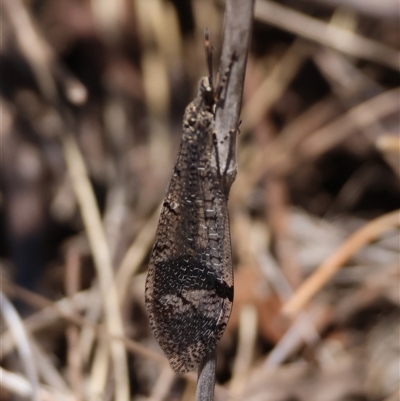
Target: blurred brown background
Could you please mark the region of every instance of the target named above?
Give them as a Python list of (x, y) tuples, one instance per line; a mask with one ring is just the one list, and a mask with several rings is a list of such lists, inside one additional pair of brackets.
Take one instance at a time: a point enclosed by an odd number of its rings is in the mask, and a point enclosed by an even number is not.
[[(198, 79), (207, 73), (202, 32), (209, 27), (214, 48), (215, 72), (221, 49), (224, 3), (210, 0), (3, 0), (1, 7), (1, 123), (0, 264), (2, 281), (1, 400), (84, 400), (190, 400), (194, 398), (195, 376), (175, 377), (150, 332), (144, 306), (144, 280), (161, 204), (179, 145), (183, 110), (194, 96)], [(399, 242), (400, 171), (399, 109), (400, 61), (399, 5), (397, 1), (290, 0), (273, 2), (258, 0), (256, 6), (243, 99), (241, 133), (238, 139), (238, 174), (229, 199), (235, 278), (235, 298), (232, 318), (218, 348), (217, 399), (276, 401), (396, 401), (400, 397)], [(315, 290), (305, 289), (311, 300), (304, 307), (296, 297), (281, 310), (293, 293), (298, 294), (308, 276), (315, 277)], [(333, 270), (323, 279), (320, 271)]]

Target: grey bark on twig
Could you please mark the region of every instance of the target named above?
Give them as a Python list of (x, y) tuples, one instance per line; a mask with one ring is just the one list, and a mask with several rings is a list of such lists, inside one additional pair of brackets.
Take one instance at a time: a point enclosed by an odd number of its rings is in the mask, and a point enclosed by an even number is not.
[[(228, 0), (226, 4), (222, 50), (219, 71), (220, 78), (226, 70), (231, 60), (233, 54), (235, 54), (237, 59), (234, 64), (230, 75), (224, 102), (216, 111), (216, 132), (218, 143), (218, 151), (221, 173), (225, 173), (226, 189), (227, 194), (236, 176), (237, 169), (236, 154), (236, 138), (241, 105), (248, 50), (250, 43), (252, 28), (254, 4), (254, 0)], [(228, 134), (229, 140), (225, 139)]]
[[(234, 54), (236, 59), (231, 71), (223, 104), (217, 108), (216, 117), (216, 132), (220, 172), (224, 176), (225, 184), (225, 190), (227, 195), (236, 176), (237, 169), (236, 154), (236, 138), (238, 131), (238, 124), (241, 105), (247, 57), (251, 38), (254, 4), (254, 0), (228, 0), (226, 3), (222, 50), (219, 71), (219, 77), (223, 76)], [(216, 357), (215, 350), (206, 356), (198, 371), (198, 381), (196, 395), (196, 401), (212, 401), (214, 397)]]
[(199, 377), (197, 385), (196, 394), (196, 401), (210, 401), (214, 399), (215, 376), (216, 366), (216, 352), (215, 348), (212, 352), (207, 355), (201, 364), (199, 368)]

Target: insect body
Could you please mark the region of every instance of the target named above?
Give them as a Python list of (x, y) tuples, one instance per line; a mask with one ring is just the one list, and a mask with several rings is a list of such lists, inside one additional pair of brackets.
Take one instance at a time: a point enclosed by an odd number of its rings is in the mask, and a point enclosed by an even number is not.
[(154, 246), (152, 251), (146, 283), (145, 301), (152, 329), (172, 368), (179, 374), (196, 369), (204, 357), (215, 348), (224, 331), (230, 316), (233, 300), (233, 279), (227, 198), (224, 192), (222, 177), (217, 167), (218, 163), (212, 163), (213, 149), (215, 158), (219, 158), (215, 143), (215, 116), (216, 100), (211, 78), (203, 77), (200, 81), (197, 97), (187, 106), (184, 116), (182, 140), (173, 173), (162, 208)]

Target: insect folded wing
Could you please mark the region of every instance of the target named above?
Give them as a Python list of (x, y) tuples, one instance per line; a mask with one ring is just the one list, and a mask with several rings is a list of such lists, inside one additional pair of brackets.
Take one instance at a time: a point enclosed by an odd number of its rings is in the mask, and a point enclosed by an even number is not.
[(211, 80), (206, 77), (200, 81), (198, 95), (192, 103), (187, 107), (184, 118), (182, 139), (173, 173), (162, 208), (146, 281), (146, 290), (145, 301), (151, 327), (172, 368), (178, 373), (184, 373), (197, 368), (204, 357), (215, 348), (224, 331), (230, 315), (233, 299), (233, 280), (227, 202), (220, 173), (212, 162), (213, 149), (215, 98)]

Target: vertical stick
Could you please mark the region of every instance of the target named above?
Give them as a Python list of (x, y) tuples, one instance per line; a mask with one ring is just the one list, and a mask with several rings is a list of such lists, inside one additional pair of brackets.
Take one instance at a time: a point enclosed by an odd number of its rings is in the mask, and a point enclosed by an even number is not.
[(198, 380), (196, 392), (196, 401), (212, 401), (214, 398), (215, 378), (216, 364), (216, 349), (208, 354), (206, 356), (199, 367), (198, 374)]
[(221, 174), (225, 174), (226, 192), (228, 192), (236, 176), (237, 169), (236, 156), (236, 139), (239, 117), (241, 106), (247, 58), (251, 38), (254, 6), (254, 0), (228, 0), (226, 3), (222, 49), (219, 73), (219, 77), (223, 76), (231, 61), (232, 55), (235, 54), (237, 59), (233, 66), (223, 104), (217, 108), (216, 115), (216, 132), (218, 144), (218, 151)]
[[(216, 131), (220, 172), (224, 177), (227, 195), (236, 176), (237, 167), (236, 160), (236, 128), (238, 123), (241, 105), (247, 57), (251, 37), (254, 6), (254, 0), (228, 0), (226, 4), (222, 51), (220, 64), (219, 77), (223, 76), (231, 61), (233, 53), (238, 58), (229, 77), (229, 83), (223, 104), (217, 108), (216, 117)], [(214, 397), (216, 358), (215, 350), (205, 357), (198, 370), (198, 379), (196, 395), (196, 401), (212, 401)]]

